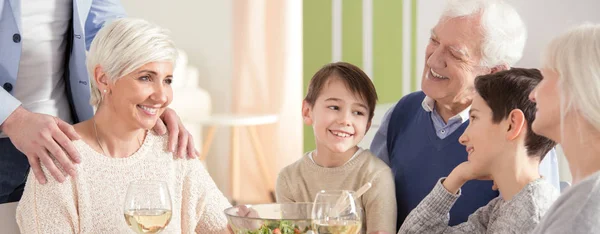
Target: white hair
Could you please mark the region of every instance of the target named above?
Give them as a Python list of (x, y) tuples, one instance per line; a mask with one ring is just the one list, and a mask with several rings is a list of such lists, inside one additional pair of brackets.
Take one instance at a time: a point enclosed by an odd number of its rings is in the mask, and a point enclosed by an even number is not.
[(480, 65), (487, 67), (493, 67), (504, 64), (512, 66), (521, 59), (527, 36), (527, 31), (524, 23), (518, 13), (512, 6), (505, 2), (500, 0), (448, 0), (447, 4), (442, 16), (449, 18), (473, 16), (479, 15), (483, 39), (481, 46), (482, 59)]
[(96, 35), (90, 47), (87, 57), (87, 69), (90, 76), (91, 92), (90, 104), (94, 106), (98, 106), (101, 100), (101, 93), (93, 77), (95, 74), (94, 70), (97, 65), (100, 65), (110, 81), (114, 82), (118, 79), (132, 72), (145, 64), (153, 62), (171, 62), (174, 66), (177, 56), (177, 51), (174, 44), (168, 35), (168, 31), (156, 25), (150, 23), (144, 20), (131, 18), (122, 18), (114, 21), (104, 26)]
[(600, 24), (590, 24), (588, 23), (571, 29), (565, 33), (555, 38), (547, 47), (544, 62), (544, 67), (554, 70), (559, 74), (559, 83), (561, 106), (561, 126), (567, 112), (574, 109), (588, 122), (598, 131), (600, 131)]

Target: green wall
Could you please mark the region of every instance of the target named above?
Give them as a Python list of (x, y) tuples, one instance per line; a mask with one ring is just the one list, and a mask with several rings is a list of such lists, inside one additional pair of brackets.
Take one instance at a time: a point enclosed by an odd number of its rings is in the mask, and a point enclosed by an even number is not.
[[(373, 0), (372, 39), (372, 57), (373, 71), (372, 78), (379, 96), (379, 103), (395, 102), (401, 98), (404, 83), (404, 79), (410, 79), (410, 90), (415, 92), (419, 80), (416, 76), (416, 24), (417, 0)], [(312, 75), (325, 64), (332, 62), (332, 0), (303, 0), (303, 57), (304, 89), (305, 94)], [(356, 65), (363, 68), (363, 27), (362, 0), (342, 0), (342, 60)], [(304, 125), (304, 151), (309, 151), (315, 148), (314, 137), (312, 127)], [(403, 23), (404, 1), (410, 1), (411, 10), (410, 23)], [(403, 51), (404, 40), (410, 40), (411, 47), (409, 51)], [(410, 66), (407, 67), (403, 57), (404, 53), (410, 53)], [(403, 36), (403, 27), (410, 27), (411, 34), (408, 38)], [(409, 68), (411, 77), (403, 77), (404, 70)]]

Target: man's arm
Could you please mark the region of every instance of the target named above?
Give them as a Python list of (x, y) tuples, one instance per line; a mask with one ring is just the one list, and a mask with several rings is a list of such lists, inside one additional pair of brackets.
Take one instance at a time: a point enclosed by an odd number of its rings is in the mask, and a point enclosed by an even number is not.
[[(79, 154), (70, 141), (81, 139), (72, 126), (56, 117), (44, 114), (34, 113), (27, 110), (19, 105), (8, 117), (1, 126), (3, 131), (9, 138), (16, 148), (24, 154), (28, 159), (32, 171), (39, 182), (43, 184), (46, 182), (45, 173), (42, 172), (40, 165), (43, 164), (57, 181), (62, 182), (65, 180), (64, 171), (74, 177), (76, 173), (74, 163), (79, 163), (80, 159)], [(61, 164), (63, 171), (61, 172), (55, 164), (53, 158)]]
[(387, 134), (389, 122), (391, 118), (392, 113), (395, 108), (396, 104), (394, 104), (385, 114), (378, 130), (373, 139), (370, 147), (370, 151), (379, 158), (385, 162), (389, 167), (390, 161), (388, 153), (387, 142)]
[(3, 124), (8, 117), (21, 105), (21, 102), (15, 98), (10, 94), (3, 89), (0, 88), (0, 133), (2, 130)]
[(126, 13), (119, 0), (93, 0), (85, 25), (86, 49), (89, 50), (89, 48), (98, 31), (107, 23), (113, 20), (120, 18), (126, 17)]
[[(52, 159), (53, 157), (59, 162), (66, 173), (75, 176), (75, 172), (73, 163), (79, 163), (79, 154), (70, 142), (80, 138), (73, 128), (67, 123), (53, 116), (35, 113), (29, 111), (24, 109), (19, 101), (4, 90), (0, 90), (0, 130), (9, 137), (17, 149), (24, 153), (27, 157), (33, 172), (40, 183), (45, 183), (46, 179), (44, 174), (41, 170), (40, 164), (44, 164), (50, 173), (57, 181), (61, 182), (65, 180), (64, 174), (58, 170)], [(98, 31), (104, 24), (108, 20), (124, 16), (124, 11), (118, 0), (111, 1), (93, 1), (86, 23), (86, 41), (89, 49), (91, 41)]]

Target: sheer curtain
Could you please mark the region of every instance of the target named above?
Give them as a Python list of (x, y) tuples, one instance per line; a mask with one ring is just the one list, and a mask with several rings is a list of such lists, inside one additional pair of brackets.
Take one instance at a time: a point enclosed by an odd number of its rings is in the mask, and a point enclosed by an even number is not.
[(276, 114), (280, 117), (278, 123), (257, 127), (259, 139), (266, 157), (271, 179), (265, 182), (261, 176), (247, 131), (240, 131), (241, 173), (241, 203), (248, 203), (269, 202), (270, 196), (264, 182), (273, 187), (278, 173), (282, 168), (302, 157), (302, 123), (301, 112), (302, 90), (302, 5), (301, 1), (235, 0), (233, 6), (233, 49), (232, 112), (238, 114)]

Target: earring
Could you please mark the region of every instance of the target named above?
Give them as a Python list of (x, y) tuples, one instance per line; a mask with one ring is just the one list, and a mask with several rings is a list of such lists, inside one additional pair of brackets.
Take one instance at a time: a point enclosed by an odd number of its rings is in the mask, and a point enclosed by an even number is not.
[(107, 90), (105, 89), (104, 88), (103, 93), (105, 93), (100, 95), (100, 104), (103, 100), (105, 95), (104, 94), (106, 94)]

